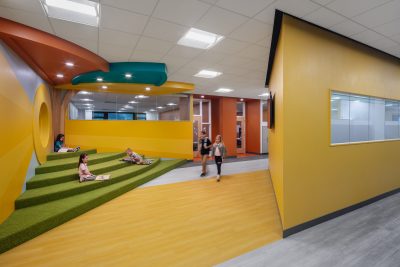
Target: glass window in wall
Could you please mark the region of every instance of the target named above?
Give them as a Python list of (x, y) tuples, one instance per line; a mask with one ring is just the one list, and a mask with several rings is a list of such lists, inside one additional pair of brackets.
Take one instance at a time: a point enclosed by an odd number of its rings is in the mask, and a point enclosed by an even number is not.
[(244, 116), (244, 102), (237, 102), (236, 107), (236, 116)]
[(350, 142), (369, 141), (368, 123), (369, 125), (369, 98), (361, 96), (350, 96)]
[(210, 121), (210, 105), (209, 101), (204, 101), (203, 99), (202, 104), (202, 122), (205, 123), (209, 123)]
[(385, 100), (385, 118), (384, 127), (385, 139), (398, 139), (399, 137), (399, 103), (396, 101)]
[(331, 97), (331, 143), (349, 143), (350, 129), (350, 98), (348, 95), (333, 93)]
[(266, 101), (262, 101), (262, 120), (263, 122), (267, 122), (268, 120), (268, 102)]
[(384, 134), (385, 114), (385, 101), (382, 99), (374, 98), (370, 98), (369, 109), (369, 140), (384, 140), (385, 138)]
[(94, 92), (89, 92), (81, 91), (71, 99), (69, 106), (69, 118), (72, 120), (169, 120), (176, 121), (189, 120), (190, 112), (190, 96), (185, 94), (164, 95), (152, 96), (143, 95), (121, 94)]

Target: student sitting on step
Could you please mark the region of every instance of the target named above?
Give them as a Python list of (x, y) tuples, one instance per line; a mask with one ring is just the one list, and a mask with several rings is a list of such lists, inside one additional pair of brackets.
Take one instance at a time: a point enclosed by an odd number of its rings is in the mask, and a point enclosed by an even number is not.
[(125, 151), (128, 157), (123, 159), (123, 161), (125, 161), (140, 165), (149, 165), (153, 162), (152, 161), (148, 159), (144, 159), (144, 155), (143, 157), (137, 153), (133, 152), (130, 148), (127, 148), (126, 151)]
[(62, 134), (58, 134), (56, 139), (54, 143), (54, 152), (75, 152), (79, 151), (80, 147), (72, 148), (64, 147), (64, 142), (65, 136)]
[(78, 170), (79, 174), (80, 182), (96, 180), (96, 175), (92, 174), (89, 170), (87, 166), (88, 159), (88, 155), (86, 153), (82, 153), (79, 158)]

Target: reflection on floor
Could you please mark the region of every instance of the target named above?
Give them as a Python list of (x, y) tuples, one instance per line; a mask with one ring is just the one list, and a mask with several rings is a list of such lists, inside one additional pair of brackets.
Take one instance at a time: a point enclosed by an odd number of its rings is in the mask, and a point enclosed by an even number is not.
[[(215, 177), (217, 173), (216, 166), (210, 159), (210, 163), (208, 166), (208, 172), (205, 178), (200, 177), (201, 170), (201, 166), (197, 165), (193, 166), (191, 163), (183, 165), (183, 167), (175, 169), (141, 186), (144, 187), (158, 185), (181, 182), (202, 179), (209, 177)], [(262, 159), (241, 161), (237, 162), (226, 163), (226, 159), (222, 165), (222, 179), (224, 179), (224, 176), (230, 174), (234, 174), (252, 171), (261, 170), (266, 170), (268, 167), (268, 159), (265, 157)], [(193, 167), (186, 167), (191, 166)]]
[[(263, 154), (259, 155), (261, 154), (247, 153), (240, 153), (235, 157), (232, 158), (250, 158), (261, 157), (259, 156), (264, 157), (262, 156), (266, 157), (266, 154)], [(200, 156), (196, 156), (193, 158), (193, 162), (201, 162), (201, 160)]]
[(400, 193), (375, 203), (309, 229), (292, 236), (233, 259), (217, 266), (224, 267), (262, 267), (266, 266), (271, 267), (295, 267), (299, 266), (316, 267), (322, 266), (337, 267), (369, 267), (373, 266), (380, 267), (400, 267)]
[(220, 183), (208, 178), (172, 184), (139, 188), (127, 193), (24, 244), (0, 255), (0, 266), (75, 266), (212, 266), (252, 250), (281, 238), (281, 226), (271, 182), (267, 169), (254, 172), (231, 175), (225, 175)]

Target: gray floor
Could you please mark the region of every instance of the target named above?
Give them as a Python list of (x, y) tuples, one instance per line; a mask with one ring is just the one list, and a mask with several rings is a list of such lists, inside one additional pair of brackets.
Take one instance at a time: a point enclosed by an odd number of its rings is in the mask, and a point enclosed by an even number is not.
[(387, 267), (400, 267), (400, 193), (380, 201), (304, 231), (230, 260), (217, 266), (222, 267), (242, 266), (251, 267), (261, 266), (275, 267), (289, 267), (293, 266), (310, 267), (332, 267), (336, 266), (345, 267), (368, 267), (372, 266)]
[[(202, 178), (199, 176), (201, 172), (201, 166), (195, 166), (175, 169), (145, 184), (140, 187), (145, 187), (166, 184), (182, 182), (199, 179), (204, 179), (214, 177), (216, 176), (217, 172), (215, 164), (209, 164), (208, 167), (208, 173), (206, 177)], [(268, 169), (268, 161), (267, 157), (262, 159), (258, 159), (227, 163), (224, 162), (222, 165), (222, 180), (224, 175), (228, 175), (232, 174), (262, 170)]]
[[(257, 155), (245, 157), (236, 158), (236, 157), (229, 158), (225, 158), (224, 161), (224, 163), (228, 163), (239, 162), (255, 160), (260, 159), (267, 159), (269, 155), (265, 154), (261, 154), (263, 155)], [(189, 161), (189, 162), (181, 166), (180, 168), (184, 168), (189, 167), (198, 166), (202, 165), (200, 161)], [(208, 159), (208, 165), (215, 165), (214, 160), (210, 159), (209, 161)]]

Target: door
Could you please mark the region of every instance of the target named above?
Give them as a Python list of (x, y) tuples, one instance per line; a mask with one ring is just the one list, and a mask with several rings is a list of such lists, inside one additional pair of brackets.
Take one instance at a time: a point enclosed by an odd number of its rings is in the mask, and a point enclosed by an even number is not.
[(193, 149), (194, 157), (197, 157), (199, 152), (198, 151), (199, 147), (198, 146), (198, 142), (201, 131), (201, 122), (202, 118), (203, 117), (194, 115), (193, 118)]
[(246, 152), (245, 145), (245, 117), (243, 116), (237, 116), (236, 129), (236, 139), (237, 153), (244, 153)]

